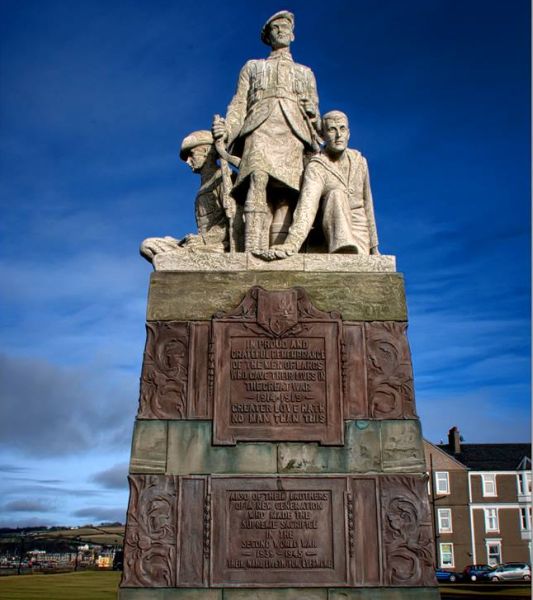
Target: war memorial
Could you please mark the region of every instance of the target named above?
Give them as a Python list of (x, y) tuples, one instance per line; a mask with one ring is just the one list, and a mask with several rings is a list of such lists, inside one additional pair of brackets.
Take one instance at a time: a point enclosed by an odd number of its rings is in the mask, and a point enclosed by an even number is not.
[(184, 237), (147, 238), (140, 251), (153, 265), (147, 309), (147, 337), (142, 369), (139, 407), (134, 430), (129, 474), (130, 492), (126, 531), (124, 571), (118, 598), (122, 600), (420, 600), (439, 598), (434, 573), (432, 530), (420, 423), (415, 408), (411, 359), (406, 333), (407, 315), (403, 276), (396, 272), (395, 257), (380, 255), (367, 161), (359, 151), (349, 148), (349, 119), (340, 109), (320, 113), (317, 86), (311, 69), (294, 61), (289, 50), (294, 37), (294, 14), (284, 10), (268, 18), (259, 35), (272, 52), (264, 59), (250, 60), (243, 66), (225, 116), (215, 115), (210, 129), (193, 132), (183, 140), (180, 156), (201, 179), (194, 203), (198, 232)]

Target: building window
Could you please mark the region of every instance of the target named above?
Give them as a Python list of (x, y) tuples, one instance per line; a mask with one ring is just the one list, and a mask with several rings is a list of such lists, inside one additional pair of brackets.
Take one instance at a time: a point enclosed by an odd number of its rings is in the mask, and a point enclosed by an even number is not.
[(435, 480), (436, 494), (450, 494), (449, 483), (449, 476), (448, 472), (435, 472)]
[(496, 481), (496, 475), (491, 473), (487, 474), (482, 474), (482, 481), (483, 497), (493, 497), (497, 496)]
[(531, 507), (522, 507), (524, 508), (520, 508), (520, 522), (521, 530), (526, 530), (526, 531), (531, 529)]
[(440, 543), (440, 567), (445, 568), (454, 567), (454, 560), (453, 543)]
[(451, 509), (447, 508), (438, 508), (438, 525), (439, 533), (452, 533), (452, 514)]
[(485, 511), (485, 528), (487, 532), (498, 532), (499, 530), (498, 512), (496, 508), (486, 508)]
[(531, 472), (523, 471), (518, 476), (518, 491), (519, 495), (524, 495), (531, 494), (532, 490), (532, 479)]
[(487, 561), (490, 566), (493, 566), (501, 564), (501, 541), (492, 541), (486, 543), (487, 553)]

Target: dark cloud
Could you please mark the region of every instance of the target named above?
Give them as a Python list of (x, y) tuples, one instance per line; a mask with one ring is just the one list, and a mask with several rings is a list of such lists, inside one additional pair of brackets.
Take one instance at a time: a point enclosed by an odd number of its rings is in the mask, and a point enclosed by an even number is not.
[(31, 484), (40, 485), (57, 485), (62, 484), (65, 480), (55, 479), (44, 479), (24, 477), (4, 477), (4, 481), (21, 482), (26, 482)]
[(72, 516), (88, 519), (95, 522), (118, 522), (125, 523), (126, 509), (114, 508), (92, 507), (88, 507), (86, 508), (80, 509), (74, 512)]
[(27, 455), (41, 457), (77, 454), (98, 446), (110, 446), (117, 438), (122, 445), (126, 439), (125, 432), (131, 430), (131, 416), (122, 409), (125, 394), (108, 387), (88, 369), (62, 368), (43, 360), (16, 358), (0, 355), (0, 377), (3, 389), (3, 397), (0, 406), (0, 446), (20, 451)]
[(21, 486), (12, 492), (6, 491), (4, 494), (14, 496), (24, 493), (30, 496), (43, 497), (54, 497), (63, 495), (71, 497), (80, 498), (102, 497), (110, 493), (112, 490), (71, 487), (65, 487), (57, 485), (42, 485), (27, 485)]
[(21, 473), (25, 472), (29, 470), (27, 467), (16, 466), (14, 465), (0, 464), (0, 472), (3, 473)]
[(18, 518), (17, 516), (7, 519), (0, 519), (0, 528), (14, 528), (47, 527), (57, 525), (59, 524), (47, 518), (35, 517), (22, 517)]
[(115, 490), (116, 489), (123, 490), (127, 489), (128, 484), (127, 481), (128, 467), (129, 467), (128, 463), (119, 463), (110, 468), (95, 474), (91, 479), (93, 482), (97, 483), (106, 488)]
[(38, 500), (28, 500), (22, 499), (20, 500), (14, 500), (7, 503), (2, 507), (4, 511), (19, 512), (52, 512), (54, 508), (48, 504)]

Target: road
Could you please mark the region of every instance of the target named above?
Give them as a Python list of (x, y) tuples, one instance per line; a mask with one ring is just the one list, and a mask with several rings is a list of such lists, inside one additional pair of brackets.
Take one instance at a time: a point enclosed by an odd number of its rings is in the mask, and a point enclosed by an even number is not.
[(531, 584), (527, 583), (463, 583), (445, 585), (441, 584), (439, 588), (441, 595), (441, 600), (459, 600), (463, 599), (476, 600), (522, 600), (525, 598), (531, 598)]

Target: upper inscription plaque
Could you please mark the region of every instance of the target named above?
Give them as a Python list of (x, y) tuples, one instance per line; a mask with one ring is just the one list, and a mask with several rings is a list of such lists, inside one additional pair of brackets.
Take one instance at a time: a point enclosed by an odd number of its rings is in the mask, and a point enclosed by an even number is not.
[(215, 316), (213, 320), (212, 376), (214, 401), (214, 444), (233, 444), (237, 441), (316, 441), (330, 445), (343, 444), (340, 350), (342, 323), (339, 315), (323, 312), (313, 307), (303, 289), (295, 288), (289, 290), (269, 292), (259, 287), (252, 287), (235, 311)]

